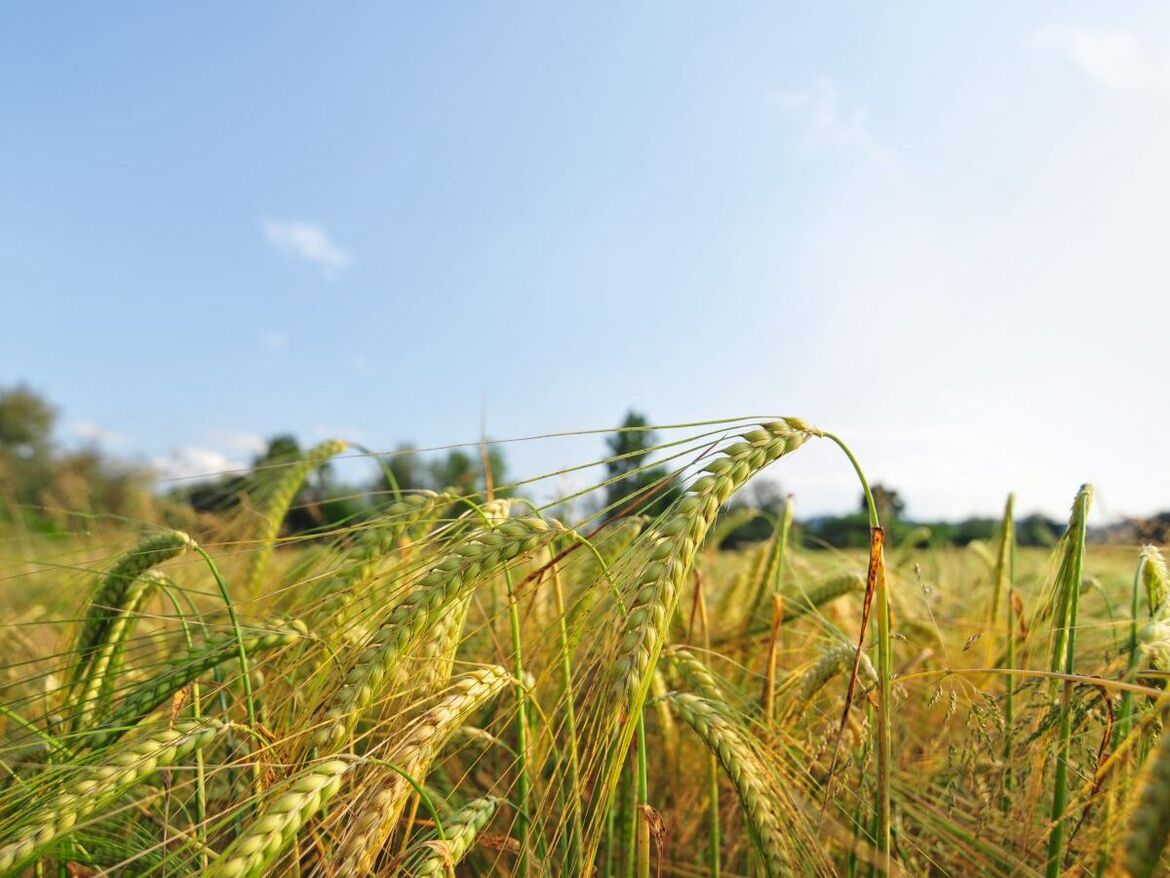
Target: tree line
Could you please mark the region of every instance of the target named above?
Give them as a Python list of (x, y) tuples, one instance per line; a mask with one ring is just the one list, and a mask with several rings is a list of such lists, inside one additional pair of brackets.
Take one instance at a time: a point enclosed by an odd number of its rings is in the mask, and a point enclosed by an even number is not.
[[(140, 521), (171, 517), (184, 509), (196, 515), (224, 516), (246, 504), (261, 474), (298, 459), (305, 449), (293, 434), (274, 435), (245, 471), (162, 489), (150, 469), (121, 461), (92, 446), (75, 449), (63, 447), (54, 437), (58, 414), (54, 406), (26, 385), (0, 387), (0, 518), (45, 531), (64, 530), (99, 517)], [(511, 496), (505, 452), (497, 445), (424, 453), (405, 442), (378, 459), (377, 475), (362, 484), (342, 482), (331, 463), (318, 468), (305, 482), (294, 500), (285, 528), (291, 534), (325, 530), (375, 515), (398, 492), (426, 489), (484, 496), (490, 484), (495, 497)], [(603, 485), (589, 501), (598, 520), (635, 513), (656, 516), (679, 496), (683, 487), (668, 464), (655, 459), (660, 438), (645, 415), (632, 410), (606, 439)], [(929, 545), (962, 544), (993, 538), (998, 522), (995, 518), (973, 517), (957, 521), (915, 519), (907, 514), (907, 504), (896, 488), (877, 482), (871, 490), (891, 541)], [(809, 548), (861, 548), (869, 544), (864, 496), (854, 510), (840, 515), (797, 516), (793, 538)], [(723, 544), (727, 548), (767, 538), (787, 496), (776, 482), (757, 477), (727, 511), (748, 506), (763, 513), (728, 533)], [(1097, 530), (1095, 537), (1119, 542), (1164, 541), (1170, 536), (1169, 512), (1140, 521), (1129, 520)], [(1063, 523), (1035, 513), (1018, 519), (1018, 543), (1033, 546), (1051, 546), (1062, 531)]]

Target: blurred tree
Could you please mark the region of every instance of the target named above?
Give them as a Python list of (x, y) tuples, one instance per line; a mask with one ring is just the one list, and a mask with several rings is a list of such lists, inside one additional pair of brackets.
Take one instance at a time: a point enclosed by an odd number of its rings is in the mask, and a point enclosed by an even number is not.
[(52, 483), (53, 470), (51, 434), (56, 418), (56, 411), (49, 403), (25, 385), (0, 388), (0, 486), (6, 506), (13, 506), (7, 513), (13, 516), (23, 516), (22, 507), (35, 507), (42, 503), (44, 493)]
[[(871, 491), (878, 514), (883, 524), (888, 526), (901, 519), (905, 510), (905, 504), (898, 491), (880, 483), (876, 483), (871, 486)], [(862, 512), (868, 512), (868, 502), (863, 492), (860, 501), (860, 508)]]
[(8, 388), (0, 388), (0, 451), (27, 458), (48, 452), (51, 446), (51, 434), (56, 421), (57, 411), (45, 400), (25, 385), (19, 384)]
[[(634, 511), (655, 515), (665, 509), (678, 495), (679, 489), (664, 466), (649, 466), (647, 457), (657, 444), (657, 433), (651, 429), (645, 416), (631, 409), (618, 430), (606, 439), (611, 458), (605, 462), (606, 475), (605, 502), (607, 518), (623, 512)], [(627, 506), (644, 493), (643, 499), (637, 505), (635, 510), (626, 510)]]
[[(408, 443), (400, 443), (391, 454), (381, 456), (381, 462), (391, 473), (399, 489), (404, 492), (415, 491), (430, 487), (428, 476), (423, 463), (414, 446)], [(376, 493), (389, 492), (392, 488), (384, 473), (380, 471), (374, 489)]]
[(301, 453), (301, 447), (296, 437), (290, 434), (279, 434), (268, 439), (265, 451), (254, 458), (253, 467), (257, 470), (267, 466), (279, 466), (290, 462), (298, 458)]

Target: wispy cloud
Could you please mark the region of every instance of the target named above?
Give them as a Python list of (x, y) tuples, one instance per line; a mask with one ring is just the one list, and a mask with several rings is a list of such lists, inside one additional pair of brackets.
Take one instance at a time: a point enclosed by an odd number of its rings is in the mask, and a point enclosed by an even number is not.
[(195, 446), (185, 446), (174, 450), (167, 454), (155, 457), (151, 462), (153, 468), (161, 478), (169, 480), (186, 479), (202, 476), (210, 476), (225, 472), (244, 469), (247, 465), (242, 461), (231, 458), (217, 450)]
[(265, 348), (269, 351), (275, 353), (282, 352), (288, 348), (290, 340), (288, 334), (280, 330), (265, 330), (262, 337), (262, 341)]
[(86, 420), (79, 420), (74, 423), (73, 430), (77, 437), (86, 443), (103, 444), (118, 446), (127, 444), (129, 440), (127, 436), (121, 433), (107, 429)]
[(830, 80), (821, 78), (807, 90), (776, 92), (768, 97), (772, 103), (799, 118), (804, 126), (806, 147), (812, 149), (853, 150), (875, 160), (885, 161), (890, 159), (890, 154), (871, 133), (868, 112), (860, 106), (848, 106)]
[(1155, 85), (1165, 78), (1166, 68), (1155, 63), (1149, 51), (1134, 32), (1123, 29), (1099, 29), (1076, 27), (1048, 27), (1037, 32), (1037, 41), (1042, 46), (1056, 51), (1063, 55), (1084, 74), (1108, 89), (1123, 91), (1137, 90)]
[(352, 259), (351, 254), (336, 243), (323, 225), (303, 220), (277, 220), (265, 217), (262, 221), (262, 228), (265, 239), (277, 249), (305, 260), (319, 266), (327, 278), (332, 278), (350, 266)]
[(224, 447), (235, 453), (242, 453), (252, 455), (260, 455), (267, 449), (267, 442), (260, 434), (247, 432), (236, 432), (220, 430), (211, 430), (207, 437), (215, 445)]

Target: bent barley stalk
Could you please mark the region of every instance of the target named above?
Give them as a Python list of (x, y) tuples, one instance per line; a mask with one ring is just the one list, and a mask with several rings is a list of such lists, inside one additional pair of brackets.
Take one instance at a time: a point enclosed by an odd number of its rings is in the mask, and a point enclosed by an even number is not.
[(683, 693), (671, 693), (666, 696), (675, 712), (696, 733), (715, 756), (734, 787), (754, 845), (769, 878), (793, 874), (785, 846), (788, 837), (775, 805), (782, 795), (767, 779), (744, 734), (731, 720), (725, 707), (700, 696)]
[(311, 472), (331, 458), (342, 453), (350, 446), (345, 440), (327, 440), (310, 449), (297, 459), (282, 468), (261, 498), (260, 525), (255, 538), (258, 544), (257, 549), (253, 552), (244, 585), (244, 594), (251, 595), (255, 593), (266, 571), (275, 547), (275, 542), (288, 510), (300, 487)]
[(1149, 878), (1162, 872), (1159, 863), (1170, 832), (1170, 733), (1164, 732), (1147, 770), (1139, 801), (1131, 816), (1131, 830), (1125, 844), (1124, 858), (1125, 866), (1133, 878)]
[(478, 836), (493, 819), (501, 800), (493, 796), (486, 796), (471, 801), (444, 822), (445, 840), (430, 840), (416, 844), (413, 852), (409, 854), (403, 869), (403, 874), (415, 878), (445, 878), (463, 859), (472, 848)]
[[(82, 733), (81, 742), (93, 749), (99, 749), (112, 743), (182, 689), (208, 671), (237, 657), (238, 643), (233, 635), (218, 640), (172, 663), (170, 668), (130, 690), (102, 722), (102, 727), (91, 733)], [(257, 631), (244, 637), (245, 648), (250, 655), (290, 645), (307, 636), (308, 631), (304, 623), (293, 620), (269, 631)]]
[(206, 872), (206, 878), (245, 878), (257, 875), (283, 851), (304, 824), (321, 810), (340, 788), (343, 777), (352, 767), (352, 761), (327, 759), (311, 765), (297, 776), (236, 838)]
[(49, 794), (46, 803), (38, 809), (40, 815), (23, 824), (12, 840), (0, 848), (0, 873), (8, 873), (29, 862), (75, 828), (85, 819), (110, 807), (117, 799), (165, 766), (173, 765), (186, 756), (208, 745), (227, 727), (215, 720), (177, 722), (173, 727), (155, 730), (99, 763), (81, 768), (80, 777), (55, 794)]
[(494, 528), (478, 531), (460, 543), (419, 580), (412, 590), (374, 633), (361, 651), (325, 714), (324, 721), (312, 734), (311, 745), (322, 748), (340, 747), (355, 726), (361, 714), (377, 696), (387, 675), (394, 669), (398, 660), (450, 607), (469, 595), (483, 576), (539, 547), (561, 529), (559, 523), (534, 516), (512, 519)]
[(421, 783), (431, 761), (441, 748), (449, 735), (462, 725), (470, 714), (499, 693), (513, 679), (503, 668), (491, 666), (452, 679), (440, 701), (413, 721), (402, 739), (384, 755), (399, 769), (383, 768), (377, 783), (364, 791), (351, 809), (351, 822), (348, 830), (336, 844), (336, 875), (365, 875), (393, 829), (412, 787), (404, 774)]
[[(741, 485), (769, 464), (800, 447), (806, 439), (821, 433), (798, 419), (792, 418), (767, 423), (742, 435), (702, 469), (705, 474), (690, 485), (686, 494), (672, 505), (657, 527), (647, 532), (640, 542), (649, 547), (649, 559), (637, 575), (612, 665), (609, 692), (616, 709), (611, 715), (620, 724), (617, 736), (603, 736), (602, 745), (609, 753), (608, 764), (602, 776), (598, 820), (608, 809), (623, 756), (632, 742), (635, 724), (650, 685), (669, 621), (675, 612), (679, 590), (694, 561), (697, 550), (722, 507)], [(590, 858), (596, 845), (595, 840), (590, 847)]]
[(162, 582), (161, 576), (150, 571), (131, 582), (124, 596), (123, 606), (118, 609), (91, 662), (78, 703), (79, 708), (74, 718), (73, 730), (85, 728), (90, 724), (96, 712), (107, 706), (117, 677), (122, 653), (127, 638), (132, 630), (140, 609)]
[(703, 468), (706, 474), (693, 483), (685, 496), (674, 505), (661, 525), (647, 534), (651, 548), (649, 561), (643, 568), (633, 589), (632, 605), (626, 619), (612, 673), (612, 693), (629, 716), (638, 712), (659, 653), (668, 620), (673, 615), (679, 589), (694, 560), (696, 550), (724, 503), (754, 474), (785, 454), (795, 450), (816, 431), (796, 418), (766, 424), (741, 436), (740, 440), (722, 449), (719, 456)]
[(77, 644), (78, 659), (71, 673), (71, 683), (76, 684), (86, 672), (97, 649), (106, 636), (115, 616), (124, 608), (127, 596), (135, 580), (152, 568), (181, 554), (196, 544), (187, 534), (180, 531), (168, 531), (146, 537), (132, 549), (123, 554), (105, 575), (94, 594), (78, 635)]

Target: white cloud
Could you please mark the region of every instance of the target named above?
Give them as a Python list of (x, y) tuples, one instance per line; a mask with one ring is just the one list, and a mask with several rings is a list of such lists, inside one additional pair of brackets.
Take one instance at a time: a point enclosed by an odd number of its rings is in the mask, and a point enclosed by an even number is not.
[(1040, 30), (1036, 35), (1040, 45), (1058, 51), (1086, 75), (1108, 89), (1130, 91), (1157, 84), (1163, 73), (1151, 58), (1149, 53), (1134, 33), (1123, 29), (1096, 29), (1073, 27), (1051, 27)]
[(890, 159), (890, 154), (874, 137), (870, 129), (868, 112), (862, 107), (847, 107), (832, 82), (822, 77), (808, 90), (789, 92), (776, 92), (769, 97), (771, 102), (802, 119), (805, 129), (806, 147), (815, 150), (832, 149), (857, 151), (872, 159), (886, 161)]
[(276, 353), (281, 352), (287, 349), (289, 344), (289, 336), (285, 332), (278, 330), (266, 330), (263, 334), (263, 342), (264, 346), (268, 351)]
[(350, 253), (338, 245), (322, 225), (302, 220), (277, 220), (266, 218), (262, 222), (263, 233), (267, 241), (279, 250), (299, 257), (320, 267), (327, 277), (331, 278), (351, 264), (352, 258)]
[(83, 442), (90, 443), (114, 445), (126, 445), (129, 439), (123, 434), (104, 428), (87, 420), (79, 420), (73, 424), (73, 431)]
[(261, 435), (256, 433), (214, 430), (210, 432), (209, 437), (216, 445), (225, 447), (234, 453), (256, 455), (263, 454), (267, 447), (267, 442)]
[(216, 450), (194, 446), (186, 446), (171, 451), (169, 454), (155, 457), (151, 463), (161, 478), (169, 480), (186, 479), (245, 469), (247, 465), (241, 461), (233, 459)]

